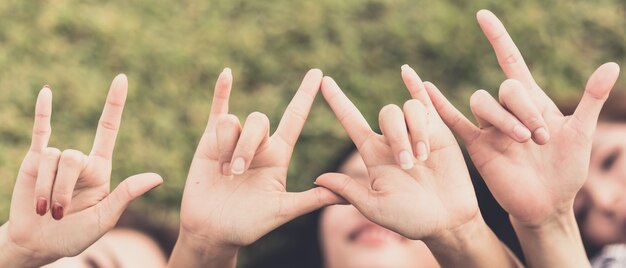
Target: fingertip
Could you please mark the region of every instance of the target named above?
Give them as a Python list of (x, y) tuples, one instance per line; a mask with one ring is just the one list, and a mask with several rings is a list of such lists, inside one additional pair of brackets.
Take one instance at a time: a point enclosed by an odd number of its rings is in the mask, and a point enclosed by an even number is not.
[(550, 139), (550, 135), (548, 131), (545, 127), (540, 127), (533, 132), (533, 138), (538, 145), (542, 145), (546, 144), (549, 140)]
[(525, 126), (520, 125), (516, 125), (513, 130), (514, 139), (521, 143), (523, 143), (527, 141), (531, 138), (532, 134)]
[(128, 81), (128, 80), (127, 76), (123, 73), (118, 73), (120, 74), (116, 75), (113, 81), (113, 83), (127, 83)]
[(228, 67), (225, 67), (222, 72), (223, 74), (228, 75), (232, 74), (232, 70)]
[(312, 68), (307, 72), (307, 76), (310, 76), (319, 77), (320, 80), (323, 76), (323, 71), (322, 73), (321, 69), (316, 68)]
[(481, 9), (476, 13), (476, 17), (479, 21), (481, 18), (485, 18), (489, 16), (495, 16), (490, 10), (486, 9)]

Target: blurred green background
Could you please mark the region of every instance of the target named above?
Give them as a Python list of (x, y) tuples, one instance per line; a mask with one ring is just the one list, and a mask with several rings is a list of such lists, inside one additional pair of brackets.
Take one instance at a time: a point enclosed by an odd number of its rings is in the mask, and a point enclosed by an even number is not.
[[(316, 67), (334, 78), (366, 116), (372, 125), (376, 127), (379, 108), (389, 103), (402, 104), (409, 97), (400, 78), (400, 65), (408, 63), (425, 79), (436, 83), (458, 107), (466, 111), (470, 93), (482, 87), (493, 93), (505, 78), (488, 43), (475, 21), (475, 12), (483, 8), (491, 9), (502, 19), (525, 57), (540, 85), (555, 99), (580, 95), (587, 78), (596, 67), (607, 61), (624, 62), (626, 54), (626, 2), (617, 0), (581, 1), (464, 1), (460, 0), (334, 1), (245, 1), (241, 0), (219, 1), (191, 0), (175, 1), (126, 0), (102, 1), (37, 1), (5, 0), (0, 3), (0, 223), (7, 219), (13, 182), (29, 144), (36, 94), (43, 84), (50, 84), (54, 93), (51, 147), (73, 148), (88, 152), (111, 79), (119, 72), (127, 73), (130, 83), (129, 95), (114, 157), (113, 183), (136, 173), (151, 171), (161, 174), (167, 182), (139, 201), (139, 206), (161, 213), (174, 225), (189, 164), (207, 119), (215, 79), (225, 66), (233, 68), (234, 82), (231, 110), (243, 120), (249, 112), (266, 112), (274, 129), (307, 69)], [(289, 172), (288, 189), (294, 192), (311, 188), (313, 180), (349, 141), (326, 104), (318, 97), (294, 154)], [(617, 88), (625, 88), (625, 80), (621, 79)]]

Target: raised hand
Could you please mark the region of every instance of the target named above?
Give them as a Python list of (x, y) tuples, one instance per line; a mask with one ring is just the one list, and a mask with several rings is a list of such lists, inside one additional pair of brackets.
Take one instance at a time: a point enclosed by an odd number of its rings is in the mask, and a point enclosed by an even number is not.
[[(322, 77), (321, 71), (314, 69), (307, 73), (293, 99), (287, 108), (274, 134), (269, 136), (270, 122), (264, 114), (257, 112), (250, 114), (242, 128), (236, 116), (228, 113), (228, 104), (232, 81), (231, 70), (225, 69), (220, 75), (216, 84), (209, 120), (193, 159), (187, 180), (181, 208), (181, 235), (170, 263), (172, 267), (207, 266), (234, 266), (236, 252), (239, 247), (250, 244), (277, 227), (296, 217), (327, 205), (343, 202), (343, 200), (325, 188), (317, 187), (304, 192), (294, 193), (286, 191), (287, 171), (293, 150), (319, 88)], [(189, 256), (190, 252), (206, 252), (199, 255)]]
[[(501, 23), (491, 12), (484, 10), (477, 13), (477, 20), (494, 49), (501, 67), (509, 79), (500, 85), (499, 102), (482, 90), (475, 92), (470, 101), (471, 109), (480, 126), (475, 126), (450, 104), (434, 85), (428, 83), (426, 87), (434, 105), (444, 121), (463, 140), (472, 159), (496, 199), (510, 215), (512, 222), (519, 234), (520, 228), (541, 229), (547, 226), (565, 229), (580, 253), (584, 256), (572, 209), (574, 197), (585, 181), (589, 166), (592, 138), (600, 111), (619, 74), (619, 67), (613, 63), (602, 64), (589, 78), (583, 97), (573, 115), (564, 116), (552, 101), (536, 83), (517, 48)], [(530, 251), (541, 247), (530, 246), (528, 239), (519, 235), (527, 257), (534, 255)], [(570, 266), (563, 263), (550, 263), (554, 266)], [(552, 255), (545, 252), (536, 255)], [(564, 241), (559, 247), (565, 248)]]
[(480, 126), (475, 126), (451, 105), (434, 85), (427, 83), (427, 89), (434, 104), (445, 122), (458, 134), (465, 144), (473, 161), (497, 200), (511, 215), (515, 220), (528, 225), (539, 225), (551, 216), (571, 209), (575, 195), (585, 181), (588, 168), (593, 134), (601, 108), (616, 80), (619, 72), (619, 67), (612, 62), (600, 66), (590, 77), (580, 104), (573, 115), (564, 116), (548, 96), (539, 88), (524, 62), (519, 51), (501, 23), (493, 14), (487, 11), (480, 11), (477, 16), (480, 25), (493, 46), (502, 68), (509, 79), (500, 85), (499, 102), (483, 90), (477, 91), (470, 100), (471, 109)]
[(119, 74), (112, 83), (98, 127), (92, 150), (88, 156), (74, 149), (62, 151), (47, 146), (51, 132), (50, 122), (52, 107), (52, 92), (47, 86), (42, 89), (37, 99), (35, 120), (31, 146), (20, 168), (12, 198), (9, 220), (0, 230), (0, 242), (4, 247), (0, 254), (0, 266), (10, 265), (39, 266), (63, 257), (77, 255), (114, 227), (121, 214), (132, 200), (162, 183), (161, 177), (152, 173), (146, 173), (133, 176), (123, 181), (114, 191), (110, 192), (111, 159), (127, 93), (127, 77)]
[[(480, 267), (489, 263), (498, 266), (507, 266), (516, 264), (485, 224), (480, 214), (471, 181), (460, 149), (453, 135), (440, 118), (429, 99), (422, 82), (413, 69), (405, 65), (402, 69), (402, 77), (414, 99), (407, 101), (402, 109), (395, 105), (387, 105), (380, 112), (379, 123), (383, 135), (374, 132), (356, 107), (344, 94), (331, 77), (325, 77), (322, 84), (323, 95), (356, 146), (367, 167), (369, 176), (359, 180), (342, 174), (329, 173), (321, 176), (316, 180), (316, 184), (327, 188), (340, 195), (356, 207), (365, 217), (378, 224), (411, 239), (422, 239), (429, 247), (442, 266)], [(476, 249), (490, 248), (491, 252), (474, 252), (466, 247), (470, 244)], [(467, 237), (473, 237), (469, 243)]]

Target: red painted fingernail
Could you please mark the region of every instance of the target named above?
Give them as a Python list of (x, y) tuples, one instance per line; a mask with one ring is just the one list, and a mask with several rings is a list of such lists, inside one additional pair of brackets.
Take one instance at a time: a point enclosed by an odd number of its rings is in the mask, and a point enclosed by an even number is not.
[(46, 198), (40, 197), (37, 202), (36, 209), (37, 214), (41, 216), (45, 215), (45, 214), (47, 211), (47, 207), (48, 207)]
[(60, 204), (56, 203), (52, 206), (51, 212), (52, 216), (55, 220), (61, 220), (63, 217), (64, 211), (63, 211), (64, 209)]

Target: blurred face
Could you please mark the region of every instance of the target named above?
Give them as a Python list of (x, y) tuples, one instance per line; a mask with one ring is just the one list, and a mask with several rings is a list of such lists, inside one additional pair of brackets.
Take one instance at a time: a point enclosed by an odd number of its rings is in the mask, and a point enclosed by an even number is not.
[(154, 240), (147, 236), (139, 232), (128, 229), (114, 229), (108, 233), (82, 253), (74, 257), (64, 258), (44, 267), (49, 268), (57, 267), (70, 268), (112, 268), (135, 267), (165, 267), (166, 263), (165, 257), (161, 250)]
[(594, 245), (599, 246), (619, 242), (626, 242), (626, 123), (600, 123), (595, 134), (590, 164), (588, 179), (576, 198), (575, 203), (575, 210), (582, 219), (581, 231), (586, 240)]
[[(407, 239), (368, 220), (352, 205), (337, 205), (325, 208), (320, 219), (320, 229), (322, 252), (324, 256), (326, 268), (377, 267), (439, 267), (434, 257), (424, 243)], [(339, 171), (355, 178), (368, 176), (366, 167), (361, 157), (355, 152)]]

